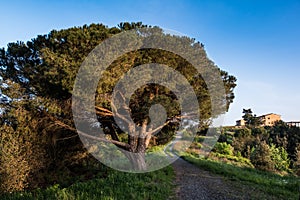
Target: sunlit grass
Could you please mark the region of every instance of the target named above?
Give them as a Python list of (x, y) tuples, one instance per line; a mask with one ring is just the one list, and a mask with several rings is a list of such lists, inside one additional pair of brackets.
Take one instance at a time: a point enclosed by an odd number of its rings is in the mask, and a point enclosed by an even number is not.
[(54, 200), (58, 199), (63, 200), (87, 200), (85, 199), (94, 200), (99, 199), (103, 200), (118, 199), (122, 200), (132, 199), (136, 200), (155, 199), (166, 199), (172, 195), (173, 187), (174, 173), (172, 167), (167, 167), (160, 170), (143, 174), (137, 174), (121, 172), (110, 170), (109, 175), (105, 178), (97, 177), (91, 180), (84, 182), (78, 182), (68, 187), (64, 188), (59, 185), (55, 185), (46, 189), (38, 189), (33, 191), (23, 192), (19, 192), (10, 194), (0, 195), (0, 199), (9, 199), (13, 200), (18, 199), (37, 199)]

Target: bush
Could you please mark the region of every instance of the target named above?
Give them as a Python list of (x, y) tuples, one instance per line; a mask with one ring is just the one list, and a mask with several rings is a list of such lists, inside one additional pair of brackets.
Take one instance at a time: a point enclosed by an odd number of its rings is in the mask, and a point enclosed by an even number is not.
[(222, 161), (220, 162), (233, 165), (240, 167), (243, 167), (254, 168), (254, 167), (250, 160), (246, 158), (239, 156), (230, 155), (226, 155), (218, 153), (211, 153), (209, 157), (210, 160), (213, 160), (218, 162)]
[(251, 129), (251, 134), (254, 136), (265, 134), (267, 133), (266, 129), (263, 127), (255, 127)]
[(36, 187), (40, 177), (38, 176), (46, 164), (46, 152), (43, 146), (44, 142), (41, 136), (38, 135), (36, 127), (37, 121), (31, 118), (29, 114), (24, 110), (24, 109), (20, 108), (15, 111), (16, 121), (17, 125), (15, 129), (11, 126), (3, 124), (0, 128), (0, 147), (1, 151), (0, 156), (0, 174), (1, 180), (0, 187), (0, 191), (5, 192), (19, 191), (28, 188), (32, 187)]
[(251, 129), (245, 127), (245, 128), (240, 129), (236, 129), (234, 132), (234, 137), (244, 137), (251, 136)]
[(253, 150), (251, 153), (250, 159), (253, 165), (258, 169), (270, 171), (274, 171), (274, 163), (271, 156), (272, 156), (272, 153), (270, 148), (268, 144), (264, 141), (260, 142), (262, 143), (258, 143), (258, 145)]
[(251, 153), (251, 149), (255, 146), (257, 145), (257, 141), (255, 137), (247, 135), (247, 136), (240, 137), (236, 137), (233, 139), (232, 146), (233, 146), (236, 153), (238, 152), (244, 157), (250, 159)]
[(290, 170), (289, 168), (290, 164), (290, 160), (289, 160), (287, 151), (282, 147), (277, 147), (273, 144), (271, 144), (271, 149), (270, 147), (271, 153), (271, 158), (273, 162), (275, 165), (275, 169), (279, 171), (284, 171), (289, 172)]
[(217, 142), (214, 147), (214, 151), (217, 153), (219, 153), (225, 155), (233, 155), (233, 151), (234, 149), (230, 144)]
[(300, 144), (298, 144), (296, 150), (295, 155), (296, 153), (296, 160), (293, 164), (293, 168), (298, 176), (300, 176)]

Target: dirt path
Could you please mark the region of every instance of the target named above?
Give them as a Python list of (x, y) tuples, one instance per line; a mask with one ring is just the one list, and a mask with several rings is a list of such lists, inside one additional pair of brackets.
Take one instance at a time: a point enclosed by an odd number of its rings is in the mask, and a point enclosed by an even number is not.
[[(177, 187), (176, 194), (177, 199), (182, 200), (217, 200), (221, 200), (250, 199), (256, 199), (255, 194), (257, 192), (255, 188), (249, 187), (234, 181), (227, 180), (223, 177), (201, 169), (200, 169), (180, 158), (173, 163), (174, 170), (176, 174), (176, 179), (175, 183)], [(266, 195), (263, 199), (273, 199)]]

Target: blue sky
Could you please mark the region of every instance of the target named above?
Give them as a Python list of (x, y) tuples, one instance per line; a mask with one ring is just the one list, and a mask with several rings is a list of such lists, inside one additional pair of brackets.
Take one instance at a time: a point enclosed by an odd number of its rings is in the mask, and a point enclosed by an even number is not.
[(236, 98), (225, 116), (225, 125), (233, 125), (237, 119), (241, 117), (243, 108), (251, 108), (258, 115), (272, 112), (282, 115), (283, 120), (289, 121), (294, 120), (300, 121), (300, 35), (300, 0), (206, 0), (192, 1), (184, 0), (180, 1), (176, 0), (132, 1), (125, 0), (119, 1), (69, 1), (65, 0), (57, 1), (25, 1), (7, 1), (1, 2), (0, 11), (0, 47), (4, 47), (9, 42), (20, 40), (27, 41), (39, 34), (45, 34), (54, 29), (59, 29), (93, 23), (102, 23), (112, 27), (123, 21), (141, 21), (145, 24), (156, 25), (183, 33), (205, 44), (205, 48), (210, 58), (221, 68), (236, 76), (238, 80), (238, 85), (235, 91)]

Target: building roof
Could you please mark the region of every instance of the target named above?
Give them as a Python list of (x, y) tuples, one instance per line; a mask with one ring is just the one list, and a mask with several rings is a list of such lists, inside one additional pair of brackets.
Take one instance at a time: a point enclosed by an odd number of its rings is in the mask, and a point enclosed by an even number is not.
[(281, 115), (273, 113), (267, 113), (269, 114), (265, 114), (258, 117), (261, 117), (270, 115), (274, 115), (281, 116)]

